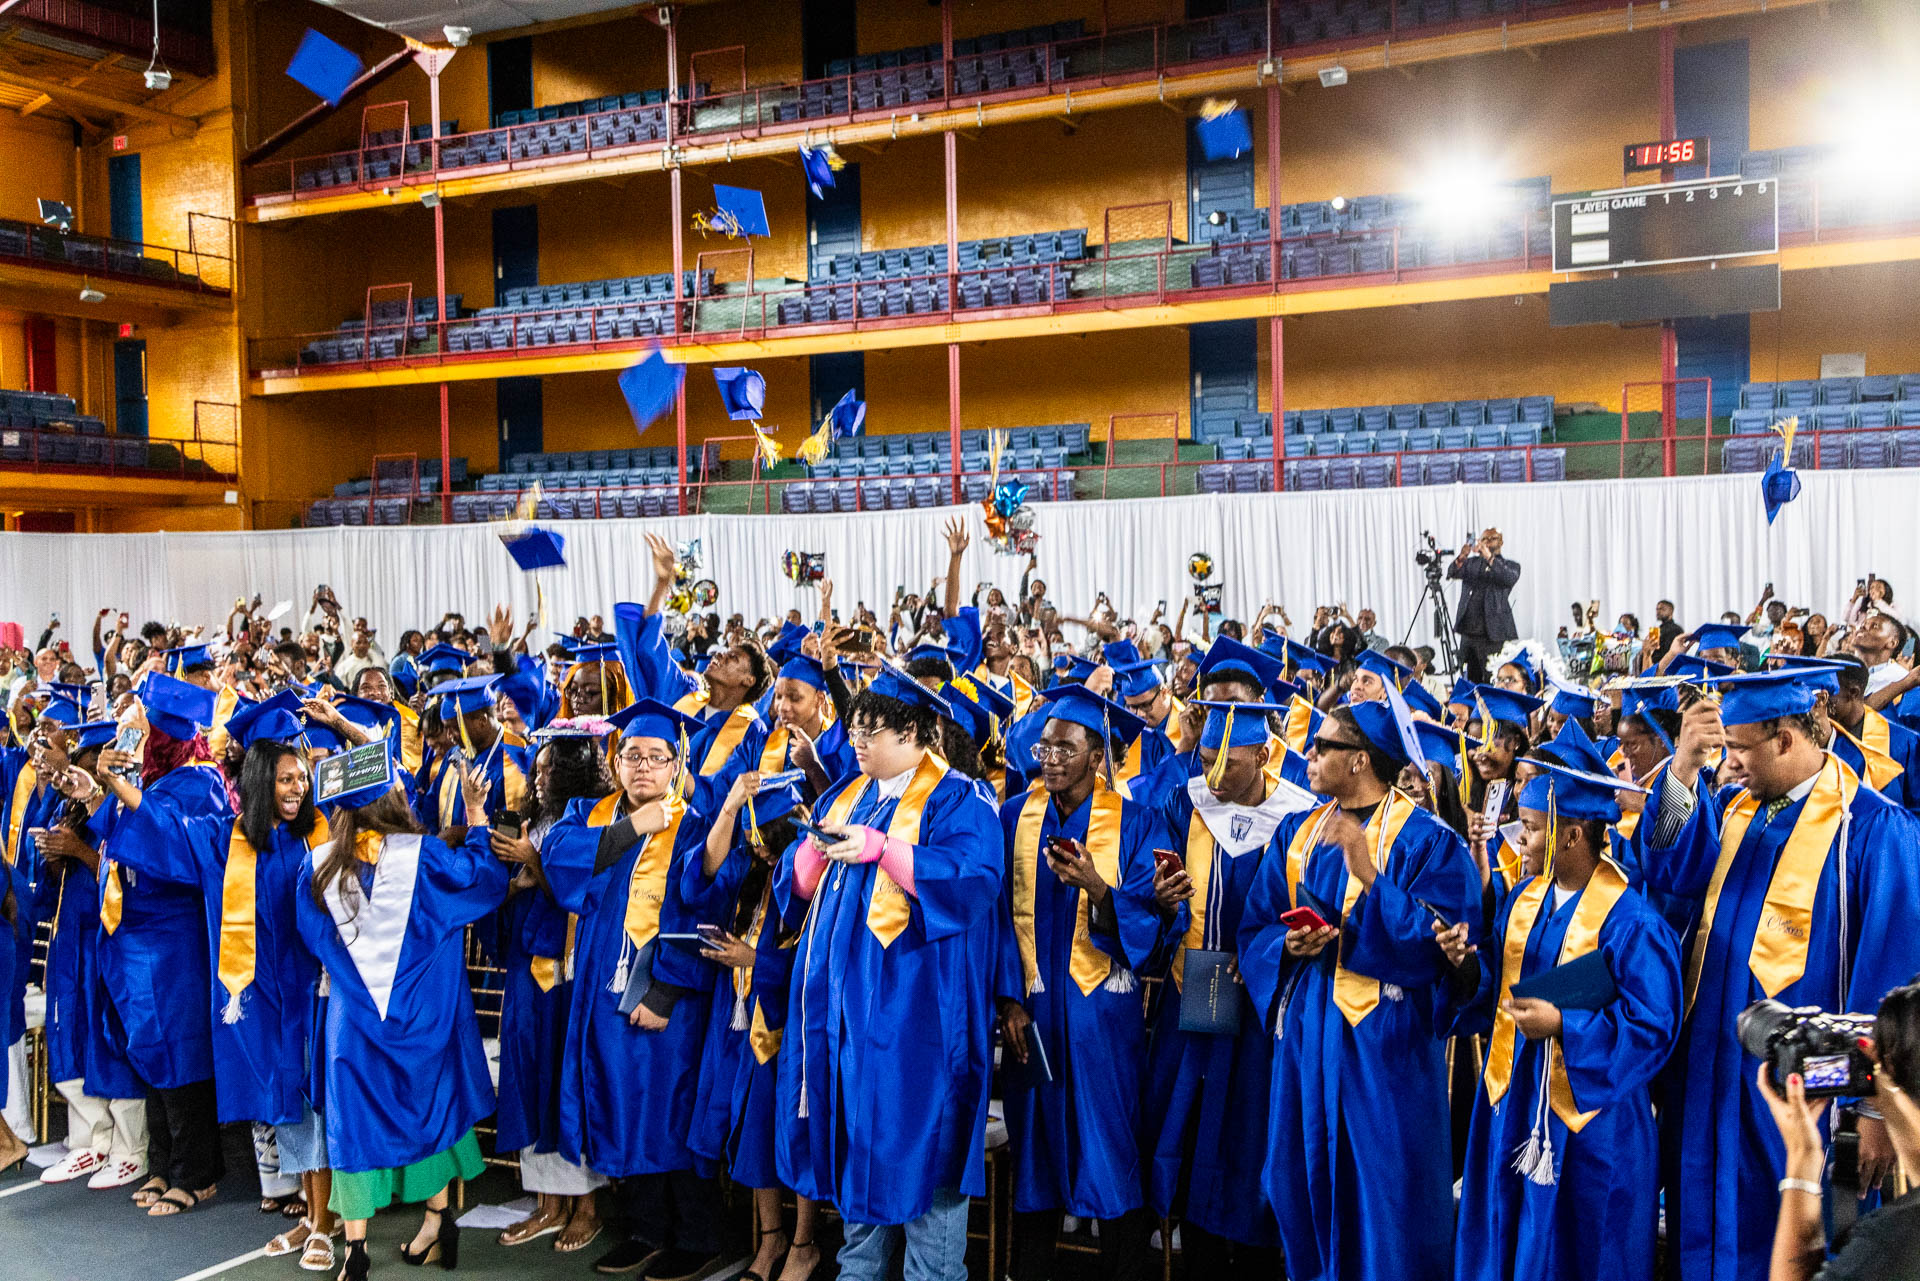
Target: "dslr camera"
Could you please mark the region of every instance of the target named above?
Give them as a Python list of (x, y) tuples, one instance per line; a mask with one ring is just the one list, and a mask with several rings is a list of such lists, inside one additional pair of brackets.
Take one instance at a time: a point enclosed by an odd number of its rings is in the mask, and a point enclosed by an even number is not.
[(1786, 1078), (1796, 1072), (1802, 1077), (1807, 1098), (1867, 1095), (1874, 1091), (1873, 1063), (1858, 1047), (1858, 1039), (1873, 1035), (1876, 1017), (1871, 1014), (1836, 1014), (1813, 1007), (1791, 1008), (1776, 1000), (1762, 999), (1747, 1007), (1738, 1017), (1735, 1033), (1746, 1052), (1766, 1062), (1773, 1086), (1783, 1089)]

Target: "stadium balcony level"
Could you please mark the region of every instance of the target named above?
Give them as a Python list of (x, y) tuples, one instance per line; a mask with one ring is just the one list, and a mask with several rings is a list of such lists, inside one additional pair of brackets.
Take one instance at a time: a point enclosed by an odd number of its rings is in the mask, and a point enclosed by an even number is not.
[[(192, 211), (187, 215), (189, 247), (183, 248), (62, 231), (52, 226), (0, 217), (0, 289), (22, 302), (44, 302), (23, 296), (49, 291), (71, 296), (77, 287), (98, 285), (118, 295), (120, 303), (223, 308), (230, 305), (233, 284), (232, 225), (228, 219)], [(58, 306), (49, 309), (66, 314), (90, 314)]]
[(1366, 71), (1815, 4), (1825, 0), (1673, 0), (1657, 5), (1620, 0), (1365, 0), (1330, 19), (1308, 4), (1285, 0), (1270, 7), (1203, 19), (1078, 36), (936, 62), (858, 71), (796, 84), (746, 86), (720, 90), (697, 80), (700, 95), (665, 103), (616, 108), (435, 138), (398, 103), (400, 129), (364, 133), (358, 149), (253, 164), (245, 170), (246, 220), (260, 222), (392, 205), (426, 186), (456, 197), (787, 153), (803, 141), (844, 145), (1134, 106), (1258, 87), (1274, 78), (1261, 65), (1274, 59), (1281, 82), (1312, 82), (1327, 66)]
[[(108, 434), (98, 419), (79, 417), (45, 426), (0, 425), (0, 483), (17, 486), (25, 473), (48, 479), (94, 477), (136, 482), (175, 481), (230, 485), (238, 481), (237, 414), (233, 405), (198, 401), (194, 405), (192, 435), (182, 439)], [(16, 413), (10, 419), (17, 424), (29, 421)]]

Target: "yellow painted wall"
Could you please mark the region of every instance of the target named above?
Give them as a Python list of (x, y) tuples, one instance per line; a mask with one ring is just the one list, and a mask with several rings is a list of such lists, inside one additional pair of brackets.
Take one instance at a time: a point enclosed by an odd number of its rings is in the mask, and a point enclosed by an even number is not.
[(1906, 262), (1888, 265), (1790, 273), (1783, 277), (1783, 310), (1776, 314), (1756, 314), (1751, 321), (1751, 377), (1757, 381), (1817, 378), (1822, 353), (1864, 353), (1869, 374), (1920, 373), (1920, 263)]
[[(60, 199), (74, 206), (76, 199), (75, 151), (68, 122), (51, 118), (21, 117), (12, 111), (0, 114), (0, 199), (0, 217), (39, 222), (37, 199)], [(82, 230), (93, 230), (83, 221)]]
[(238, 504), (212, 506), (144, 507), (109, 507), (98, 509), (95, 514), (94, 531), (106, 533), (237, 531), (247, 528), (245, 507)]
[[(1027, 28), (1041, 23), (1080, 18), (1089, 34), (1100, 31), (1104, 19), (1112, 30), (1177, 20), (1183, 16), (1183, 6), (1173, 0), (1082, 0), (1036, 5), (1027, 0), (956, 0), (954, 7), (954, 38), (958, 40), (978, 35)], [(856, 31), (861, 52), (880, 52), (941, 41), (940, 9), (897, 0), (858, 0), (856, 7)]]

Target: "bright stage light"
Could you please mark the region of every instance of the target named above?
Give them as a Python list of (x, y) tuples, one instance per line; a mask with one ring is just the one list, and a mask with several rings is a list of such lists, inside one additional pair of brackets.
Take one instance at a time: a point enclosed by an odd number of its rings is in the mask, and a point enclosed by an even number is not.
[(1444, 231), (1484, 228), (1514, 209), (1514, 190), (1488, 161), (1472, 158), (1457, 158), (1429, 171), (1415, 187), (1422, 222), (1429, 227)]

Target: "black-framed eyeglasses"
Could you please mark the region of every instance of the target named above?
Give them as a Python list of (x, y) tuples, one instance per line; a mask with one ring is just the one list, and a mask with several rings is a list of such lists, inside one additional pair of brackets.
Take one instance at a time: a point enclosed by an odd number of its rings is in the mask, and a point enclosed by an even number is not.
[(1322, 735), (1310, 740), (1308, 745), (1310, 750), (1322, 754), (1326, 754), (1337, 751), (1356, 751), (1365, 750), (1361, 744), (1345, 742), (1328, 738)]

